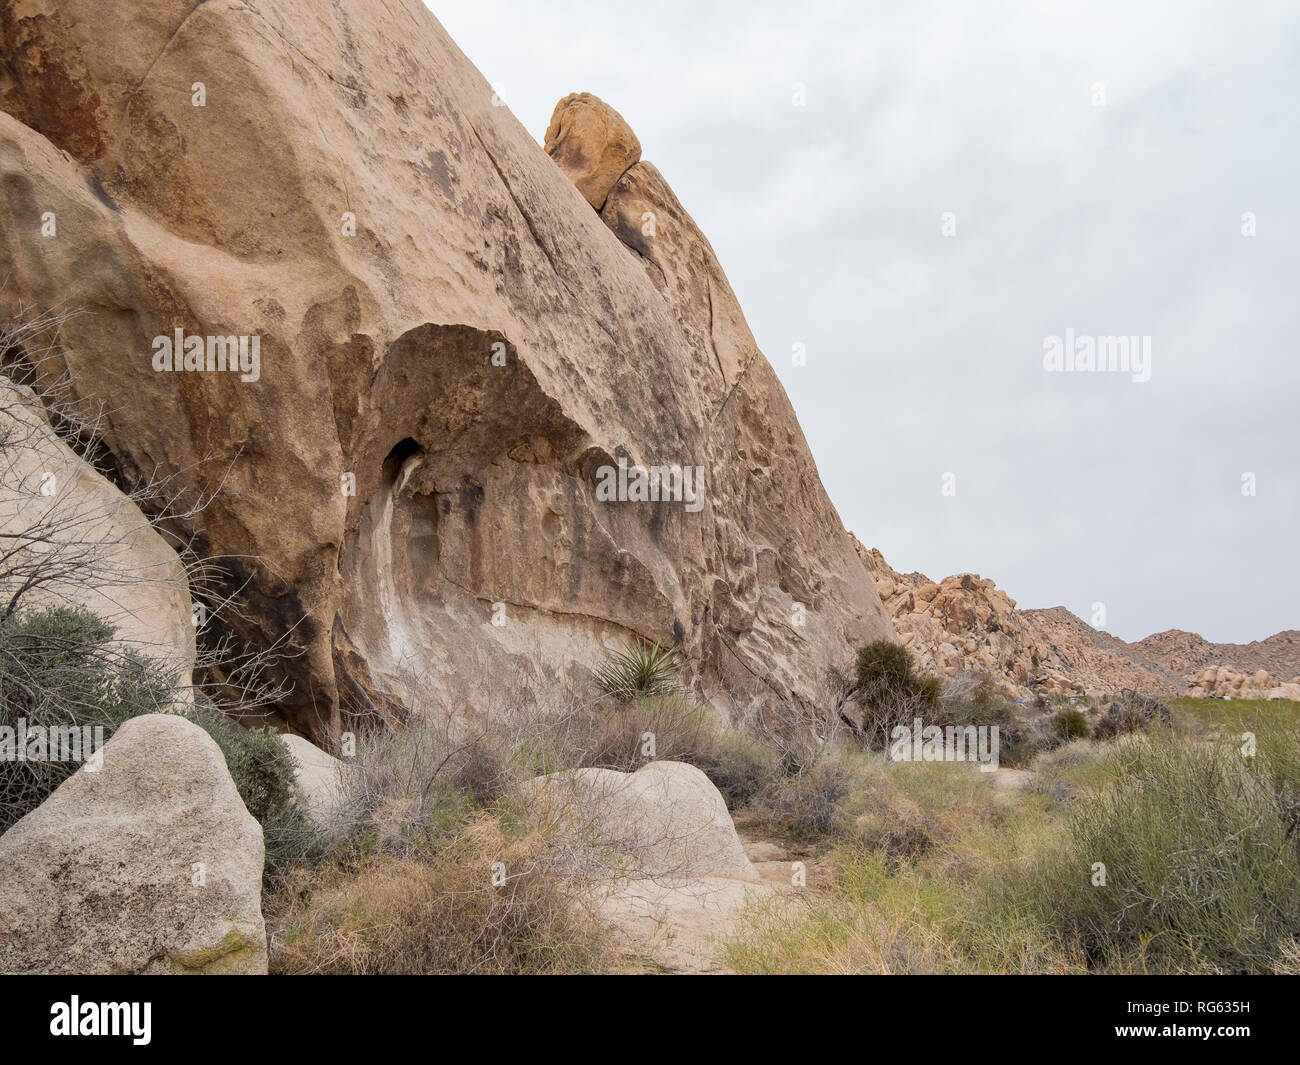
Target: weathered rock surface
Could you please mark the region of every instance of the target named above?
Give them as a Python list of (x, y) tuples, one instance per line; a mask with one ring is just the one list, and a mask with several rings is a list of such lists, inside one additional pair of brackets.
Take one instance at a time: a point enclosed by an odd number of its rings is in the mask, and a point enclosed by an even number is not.
[(146, 715), (125, 722), (102, 749), (102, 769), (84, 767), (0, 838), (0, 971), (15, 973), (266, 973), (267, 950), (260, 900), (264, 848), (261, 828), (243, 806), (217, 745), (198, 725), (174, 715)]
[(721, 794), (704, 773), (695, 767), (681, 762), (653, 761), (630, 774), (608, 769), (582, 769), (533, 780), (529, 785), (540, 800), (590, 833), (592, 841), (626, 855), (631, 860), (626, 872), (632, 878), (666, 878), (678, 880), (718, 877), (757, 882), (758, 874), (748, 859)]
[(641, 158), (640, 141), (619, 113), (603, 101), (589, 93), (575, 93), (563, 98), (556, 106), (544, 138), (544, 148), (593, 208), (601, 210), (611, 189), (623, 174)]
[(0, 376), (0, 542), (4, 557), (0, 564), (0, 607), (19, 594), (19, 610), (65, 605), (83, 606), (115, 626), (117, 644), (149, 656), (174, 671), (182, 688), (189, 685), (196, 652), (187, 576), (178, 556), (131, 499), (79, 457), (51, 428), (32, 392)]
[(641, 259), (653, 284), (670, 306), (692, 350), (701, 356), (691, 365), (700, 392), (711, 397), (716, 408), (725, 403), (741, 374), (759, 355), (757, 345), (711, 245), (678, 200), (661, 173), (650, 162), (639, 162), (620, 176), (600, 215), (617, 237)]
[[(708, 247), (652, 169), (634, 165), (620, 176), (603, 209), (622, 234), (638, 201), (660, 211), (655, 240), (638, 253), (617, 237), (505, 107), (418, 0), (253, 0), (240, 6), (175, 0), (3, 0), (0, 35), (15, 60), (0, 73), (0, 274), (9, 278), (0, 300), (85, 308), (64, 330), (65, 364), (80, 393), (106, 403), (105, 443), (125, 483), (158, 470), (209, 507), (177, 524), (228, 571), (234, 633), (253, 647), (281, 646), (292, 691), (277, 717), (327, 747), (349, 713), (377, 704), (467, 700), (462, 681), (478, 672), (589, 667), (635, 634), (682, 648), (700, 685), (805, 704), (819, 699), (827, 666), (845, 667), (856, 645), (894, 632), (824, 490), (785, 393), (753, 342)], [(701, 506), (597, 499), (600, 469), (628, 464), (702, 468)], [(154, 370), (155, 342), (180, 329), (225, 354), (224, 337), (258, 339), (257, 368)], [(617, 129), (593, 164), (604, 179), (635, 153)], [(42, 236), (44, 218), (57, 219), (57, 236)]]
[(347, 780), (350, 768), (346, 763), (322, 750), (304, 738), (293, 734), (282, 734), (280, 738), (288, 750), (295, 764), (294, 788), (296, 800), (302, 813), (318, 828), (326, 830), (338, 825), (340, 818), (346, 813), (347, 791)]

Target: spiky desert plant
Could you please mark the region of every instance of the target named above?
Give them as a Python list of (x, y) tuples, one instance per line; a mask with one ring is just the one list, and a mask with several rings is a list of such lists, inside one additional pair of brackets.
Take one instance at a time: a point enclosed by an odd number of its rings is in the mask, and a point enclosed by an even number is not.
[(678, 677), (678, 656), (674, 649), (662, 647), (656, 642), (639, 639), (625, 651), (611, 651), (608, 661), (596, 672), (597, 684), (603, 691), (621, 701), (678, 693), (683, 690)]

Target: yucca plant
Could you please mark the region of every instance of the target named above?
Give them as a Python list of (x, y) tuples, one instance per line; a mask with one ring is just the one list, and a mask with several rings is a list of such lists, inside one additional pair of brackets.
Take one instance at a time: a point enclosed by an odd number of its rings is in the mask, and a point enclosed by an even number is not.
[(638, 639), (628, 650), (611, 652), (609, 659), (596, 673), (597, 684), (603, 691), (621, 701), (679, 693), (683, 689), (678, 679), (678, 656), (672, 648), (665, 648), (654, 642)]

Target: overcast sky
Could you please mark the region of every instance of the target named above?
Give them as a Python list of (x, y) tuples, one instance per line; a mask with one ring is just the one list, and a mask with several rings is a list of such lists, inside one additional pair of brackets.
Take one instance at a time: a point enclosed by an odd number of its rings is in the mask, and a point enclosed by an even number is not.
[[(716, 249), (760, 344), (787, 387), (831, 498), (847, 526), (901, 571), (989, 575), (1023, 607), (1066, 606), (1088, 621), (1103, 602), (1106, 630), (1130, 640), (1167, 628), (1187, 628), (1215, 641), (1244, 642), (1300, 625), (1300, 474), (1297, 470), (1300, 353), (1300, 4), (1263, 2), (998, 3), (659, 0), (651, 5), (559, 0), (428, 0), (445, 27), (539, 141), (558, 98), (590, 90), (619, 110)], [(1119, 372), (1046, 372), (1046, 337), (1149, 336), (1150, 380)], [(807, 365), (792, 366), (793, 344), (806, 345)], [(794, 106), (794, 83), (806, 85), (806, 106)], [(1245, 213), (1253, 213), (1256, 236), (1243, 236)], [(1243, 475), (1254, 474), (1255, 495), (1243, 494)]]

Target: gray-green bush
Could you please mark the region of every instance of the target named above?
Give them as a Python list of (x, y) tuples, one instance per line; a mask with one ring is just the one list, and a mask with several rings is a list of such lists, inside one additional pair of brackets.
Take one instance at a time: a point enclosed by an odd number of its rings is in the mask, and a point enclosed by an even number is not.
[(1057, 928), (1063, 940), (1081, 945), (1095, 969), (1144, 968), (1159, 971), (1270, 971), (1300, 931), (1300, 838), (1298, 834), (1296, 730), (1264, 725), (1255, 757), (1244, 757), (1236, 739), (1212, 744), (1182, 742), (1171, 730), (1158, 728), (1126, 737), (1109, 756), (1110, 786), (1074, 808), (1067, 845), (1024, 883), (1024, 903)]
[[(0, 622), (0, 726), (16, 730), (20, 718), (30, 727), (100, 727), (105, 743), (125, 720), (144, 714), (175, 711), (179, 693), (173, 676), (140, 654), (113, 645), (114, 627), (82, 607), (57, 606), (13, 615)], [(184, 714), (205, 730), (220, 747), (235, 786), (249, 812), (263, 825), (269, 871), (279, 870), (287, 860), (311, 851), (311, 834), (291, 803), (294, 766), (286, 748), (270, 729), (244, 729), (200, 696)], [(24, 761), (0, 759), (0, 833), (31, 811), (82, 764), (76, 761)]]
[[(114, 628), (85, 609), (71, 607), (56, 607), (10, 616), (0, 621), (0, 727), (13, 730), (11, 743), (16, 743), (20, 719), (28, 729), (102, 728), (105, 742), (122, 722), (137, 715), (168, 710), (175, 697), (174, 683), (146, 658), (113, 646)], [(64, 780), (79, 768), (80, 761), (22, 760), (0, 758), (0, 833), (6, 830), (42, 802)]]

